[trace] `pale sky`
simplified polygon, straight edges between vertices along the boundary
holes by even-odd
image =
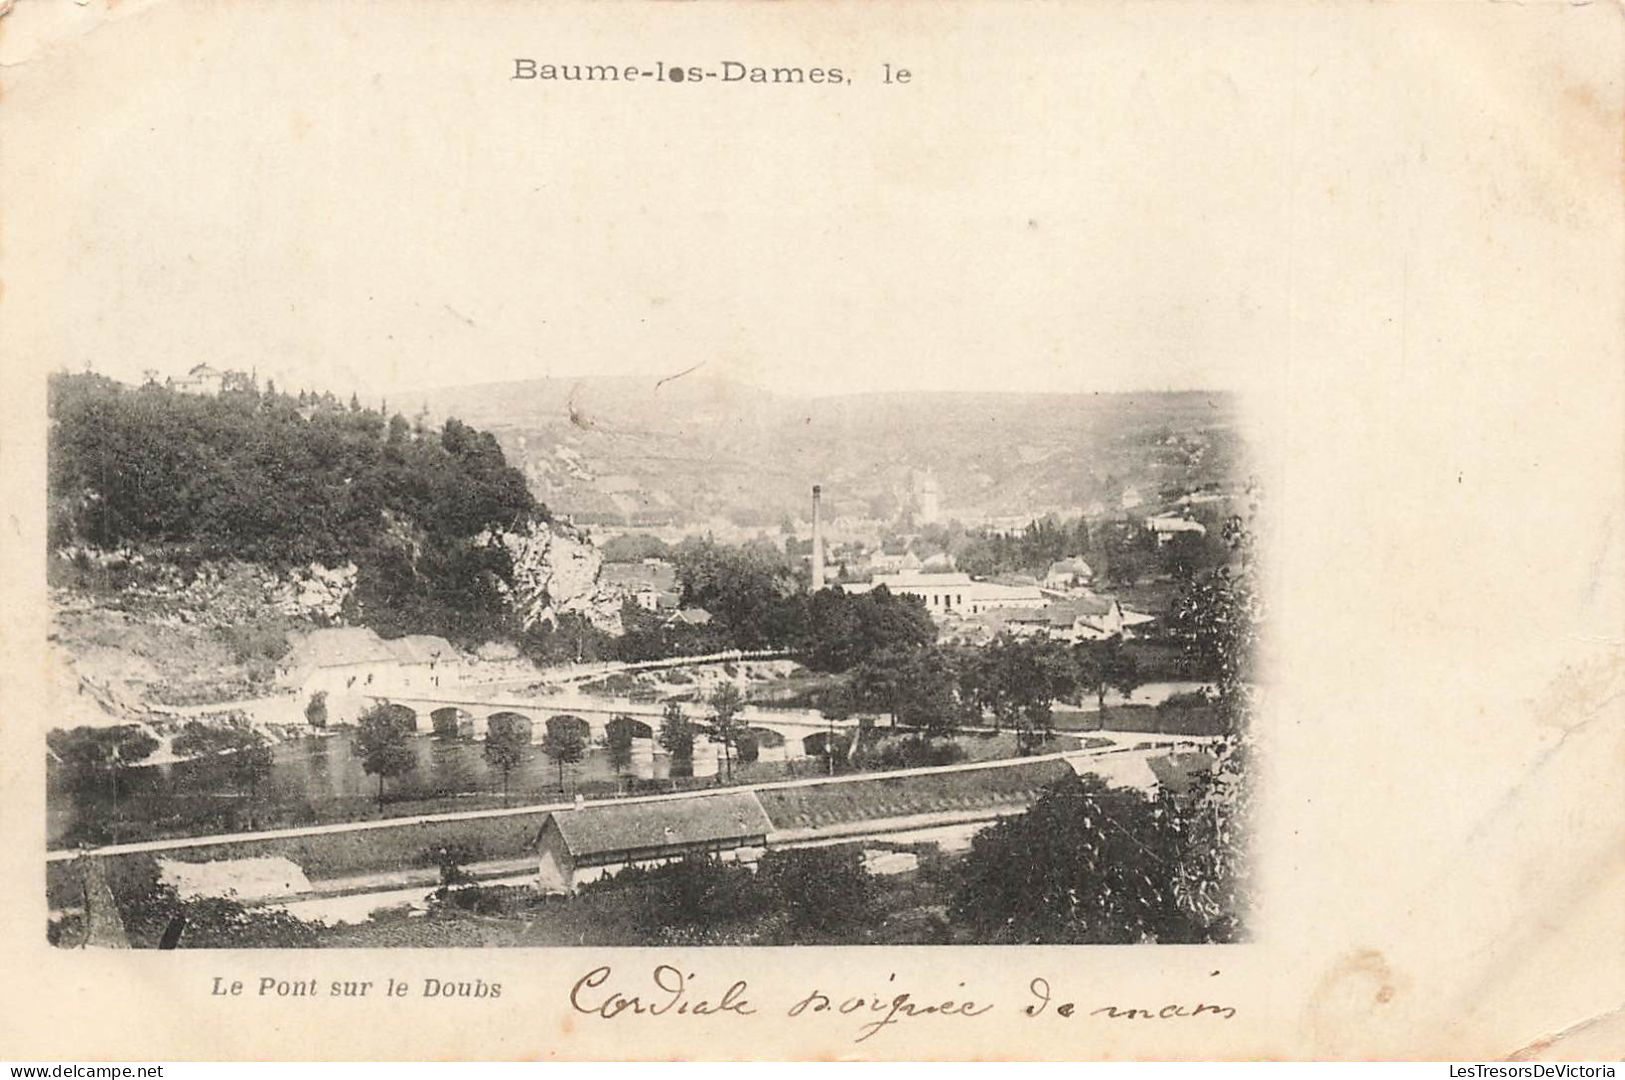
[[[549,375],[669,373],[693,366],[792,393],[922,389],[1094,391],[1238,387],[1278,350],[1287,297],[1291,114],[1280,88],[1304,73],[1290,47],[1247,39],[1245,20],[1205,26],[1192,20],[1170,53],[1151,57],[1112,45],[1155,12],[1102,20],[1099,55],[1085,65],[982,65],[983,45],[996,33],[1011,55],[1041,55],[1042,25],[948,19],[932,35],[960,43],[906,88],[879,86],[879,59],[852,41],[810,26],[803,55],[765,61],[841,66],[859,80],[849,87],[609,86],[512,83],[510,54],[639,61],[678,54],[579,13],[567,42],[518,18],[511,33],[464,34],[450,17],[436,36],[310,34],[307,65],[261,64],[252,32],[194,11],[196,46],[136,67],[124,50],[91,76],[118,87],[97,127],[53,134],[73,168],[40,175],[35,213],[8,223],[9,241],[55,278],[17,283],[39,319],[24,340],[48,362],[136,381],[147,367],[175,375],[197,362],[258,371],[285,386],[383,391]],[[679,53],[718,58],[751,54],[748,19],[728,19]]]

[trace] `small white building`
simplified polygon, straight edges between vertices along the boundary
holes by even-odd
[[[304,636],[279,663],[279,674],[285,685],[297,689],[305,699],[317,692],[326,692],[330,697],[345,694],[382,694],[400,662],[398,657],[373,630],[363,627],[317,629]]]
[[[1068,591],[1087,587],[1093,578],[1093,570],[1083,558],[1076,557],[1057,561],[1051,564],[1043,582],[1045,588],[1064,591]]]
[[[217,395],[221,392],[225,379],[225,373],[207,364],[199,364],[191,368],[184,378],[174,381],[172,385],[175,390],[184,393],[204,395]]]
[[[279,679],[285,687],[294,690],[302,708],[318,693],[325,694],[329,723],[343,723],[355,719],[375,698],[409,694],[430,695],[462,681],[464,667],[460,654],[443,638],[431,635],[411,635],[386,642],[368,627],[323,628],[305,635],[278,664]]]
[[[665,560],[649,558],[636,563],[606,563],[600,568],[599,583],[610,593],[632,601],[651,612],[660,610],[662,595],[674,592],[678,586],[675,567]]]
[[[1154,535],[1159,546],[1169,543],[1177,536],[1184,534],[1205,535],[1206,527],[1199,522],[1174,515],[1161,515],[1146,519],[1146,526]]]
[[[444,638],[432,635],[409,635],[383,642],[397,661],[394,671],[386,672],[383,693],[427,692],[455,685],[461,681],[463,669],[460,655]]]
[[[1047,601],[1037,585],[1008,585],[976,580],[962,572],[942,573],[904,572],[890,575],[877,575],[870,582],[842,585],[845,592],[861,594],[883,585],[894,594],[920,597],[933,616],[972,615],[993,607],[1042,607]]]

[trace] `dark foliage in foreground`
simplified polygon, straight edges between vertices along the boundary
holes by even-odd
[[[693,856],[664,866],[632,867],[583,888],[583,895],[612,894],[623,899],[634,913],[633,924],[647,929],[652,939],[673,942],[852,942],[860,940],[874,918],[872,878],[864,871],[857,849],[833,848],[767,852],[755,871],[740,863]]]
[[[1055,944],[1193,943],[1218,939],[1229,927],[1209,929],[1182,901],[1181,870],[1190,855],[1189,808],[1167,795],[1153,801],[1130,789],[1110,789],[1092,779],[1060,781],[1024,814],[999,822],[975,836],[950,912],[954,921],[970,930],[975,940],[992,943]]]

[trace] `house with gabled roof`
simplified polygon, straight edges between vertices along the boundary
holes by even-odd
[[[539,889],[551,893],[570,892],[587,883],[631,865],[660,865],[692,856],[709,856],[754,863],[762,853],[773,824],[754,791],[744,791],[654,802],[586,804],[578,800],[574,809],[551,812],[544,821],[537,841]]]
[[[453,684],[461,680],[462,666],[460,654],[445,638],[434,635],[407,635],[401,638],[384,641],[384,645],[396,659],[396,669],[386,677],[387,689],[392,692],[431,690]]]
[[[223,388],[227,374],[205,363],[201,363],[192,367],[184,377],[172,383],[174,390],[184,393],[217,396]]]
[[[1052,562],[1043,581],[1043,585],[1046,589],[1065,591],[1087,587],[1093,577],[1093,570],[1083,558],[1076,557]]]

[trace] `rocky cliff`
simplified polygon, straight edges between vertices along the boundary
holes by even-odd
[[[514,582],[507,596],[524,629],[554,623],[561,615],[574,614],[586,618],[595,628],[615,635],[623,632],[620,615],[621,600],[603,588],[600,579],[602,556],[586,537],[566,524],[531,520],[521,528],[483,537],[485,542],[500,544],[512,558]]]

